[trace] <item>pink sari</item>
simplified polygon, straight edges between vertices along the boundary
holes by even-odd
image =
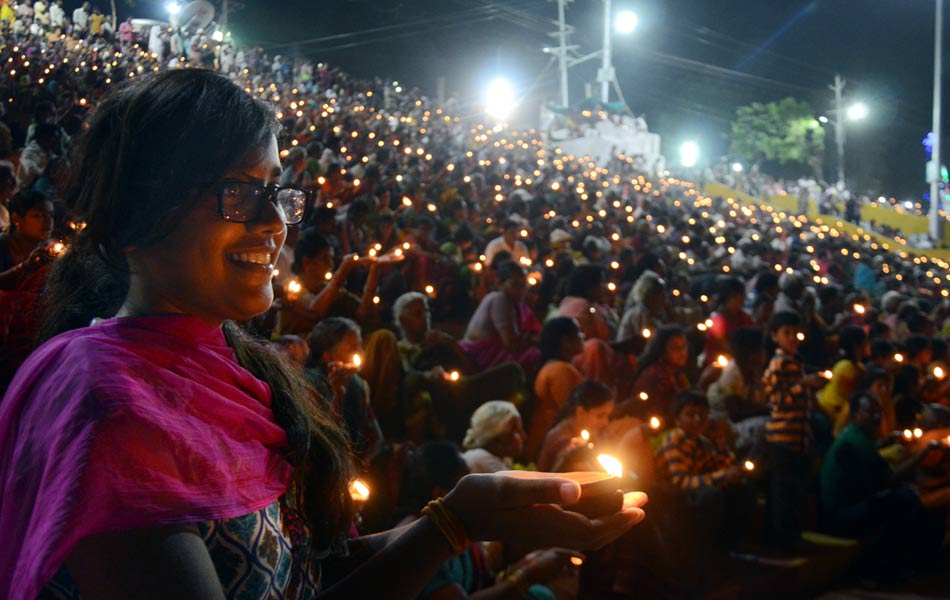
[[[538,368],[540,359],[540,350],[535,346],[530,346],[516,352],[506,349],[502,342],[501,337],[497,336],[472,341],[466,340],[460,341],[460,346],[471,355],[480,368],[484,370],[503,363],[512,361],[518,363],[527,374],[531,375]],[[522,336],[539,333],[541,329],[541,324],[525,302],[521,302],[514,307],[517,314],[517,332]]]
[[[282,456],[286,433],[273,421],[270,388],[238,365],[219,328],[192,317],[158,316],[114,319],[59,335],[36,350],[19,370],[0,407],[0,528],[5,533],[0,549],[0,598],[35,598],[81,539],[98,533],[239,517],[270,505],[285,491],[292,469]]]

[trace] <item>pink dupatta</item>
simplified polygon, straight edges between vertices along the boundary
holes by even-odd
[[[280,453],[287,440],[284,431],[273,421],[270,388],[238,365],[220,330],[196,318],[170,315],[138,318],[119,318],[57,336],[36,350],[19,370],[0,407],[0,529],[5,537],[0,545],[0,598],[34,598],[49,581],[80,539],[97,533],[238,517],[272,504],[285,490],[292,470]]]

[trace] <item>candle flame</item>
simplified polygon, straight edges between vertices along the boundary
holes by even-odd
[[[623,477],[623,465],[619,460],[609,455],[602,454],[597,457],[597,459],[600,464],[608,474],[614,477]]]
[[[358,354],[354,354],[352,359],[352,363],[354,367],[359,368],[361,365],[362,360],[360,355],[357,353]]]
[[[578,557],[571,557],[571,563],[576,566],[581,566],[584,564],[584,560],[582,558]]]
[[[51,248],[52,253],[57,256],[61,255],[66,251],[66,246],[61,242],[55,242]]]
[[[728,364],[728,358],[724,355],[719,355],[716,360],[717,365],[720,367],[725,368]]]
[[[834,373],[830,370],[826,370],[821,373],[822,377],[829,380],[832,378],[833,374]]]
[[[295,294],[300,293],[302,289],[302,285],[296,280],[290,280],[287,285],[287,289],[288,293]]]
[[[744,471],[745,470],[750,472],[755,470],[755,464],[753,461],[749,460],[745,460],[743,464]]]
[[[328,281],[332,279],[333,275],[334,274],[330,271],[328,271],[325,275],[325,279]]]
[[[651,416],[649,422],[650,427],[655,430],[659,428],[661,423],[659,418],[655,416]]]
[[[450,381],[456,382],[460,379],[460,375],[459,371],[455,370],[454,370],[449,373],[449,377]]]
[[[434,286],[430,285],[425,285],[425,290],[426,294],[431,295],[435,292],[435,290]]]
[[[904,360],[904,356],[900,353],[896,353],[894,356],[894,361],[898,363],[902,363]]]
[[[352,500],[359,502],[364,502],[369,499],[370,494],[370,490],[367,484],[357,478],[350,483],[349,489]]]
[[[910,429],[905,429],[903,432],[903,437],[907,440],[911,440],[913,437],[913,433]]]
[[[648,393],[644,391],[639,393],[639,399],[642,401],[646,401],[650,398],[649,397]]]
[[[589,441],[590,437],[588,430],[584,429],[586,430],[582,430],[580,435],[583,440],[585,441]]]
[[[651,337],[652,333],[650,329],[648,328],[644,328],[641,333],[643,338],[648,339]]]
[[[854,312],[859,315],[862,315],[866,313],[866,308],[861,304],[857,303],[853,305]]]
[[[923,430],[918,427],[913,429],[912,433],[913,433],[914,438],[919,439],[921,438],[923,434]]]
[[[800,342],[804,341],[805,339],[805,334],[801,332],[800,332],[796,334],[796,339]]]
[[[936,366],[933,370],[933,374],[936,379],[943,379],[945,375],[945,373],[941,366]]]

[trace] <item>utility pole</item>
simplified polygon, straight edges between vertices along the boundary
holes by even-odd
[[[933,123],[932,170],[933,174],[930,178],[930,195],[929,228],[930,236],[935,246],[942,242],[943,236],[943,227],[939,214],[941,202],[941,114],[942,89],[943,11],[943,0],[935,0],[935,36],[933,110]]]
[[[844,122],[845,116],[843,106],[843,90],[846,84],[845,80],[841,76],[836,74],[834,85],[829,87],[835,93],[835,136],[837,148],[837,181],[840,187],[844,186],[845,182],[845,168],[844,157],[845,135]]]
[[[566,23],[566,7],[575,0],[555,0],[558,5],[558,31],[548,34],[558,40],[558,46],[543,48],[543,52],[556,55],[558,59],[560,82],[560,99],[561,107],[569,107],[569,87],[568,72],[570,55],[578,46],[568,46],[568,37],[575,29]]]
[[[611,0],[604,0],[604,28],[602,58],[602,66],[598,73],[598,80],[601,85],[601,102],[606,105],[609,100],[609,88],[610,84],[614,79],[614,70],[611,63],[612,40],[611,37],[612,30],[611,25]]]
[[[222,6],[220,26],[223,31],[226,32],[228,24],[229,8],[229,0],[222,0]]]

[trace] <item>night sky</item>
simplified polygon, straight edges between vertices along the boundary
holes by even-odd
[[[667,159],[675,158],[677,148],[686,138],[700,142],[704,160],[715,160],[728,148],[724,135],[738,105],[792,96],[809,101],[818,116],[831,108],[833,97],[828,87],[837,71],[847,79],[846,101],[862,100],[870,106],[870,118],[848,126],[847,165],[849,180],[864,189],[905,198],[925,192],[923,138],[931,127],[934,0],[848,0],[614,0],[614,10],[633,9],[641,18],[637,31],[629,37],[615,36],[614,63],[624,96],[635,113],[645,115],[651,129],[661,134]],[[502,4],[475,0],[247,0],[243,8],[232,13],[232,30],[239,43],[259,43],[274,52],[324,59],[359,76],[388,76],[434,95],[437,78],[444,76],[448,93],[456,96],[470,115],[477,111],[481,90],[493,76],[506,76],[521,90],[534,90],[515,118],[525,124],[536,118],[539,101],[557,97],[557,71],[553,66],[538,78],[550,58],[539,49],[555,42],[546,33],[555,30],[556,4],[547,0],[511,0]],[[573,40],[586,54],[601,47],[603,1],[577,0],[568,7],[568,22],[578,28]],[[572,101],[583,97],[584,82],[594,80],[597,60],[571,69]],[[827,130],[826,174],[834,175],[833,131]],[[137,15],[157,10],[158,4],[140,2],[134,10]],[[323,37],[356,32],[329,41],[318,41]]]

